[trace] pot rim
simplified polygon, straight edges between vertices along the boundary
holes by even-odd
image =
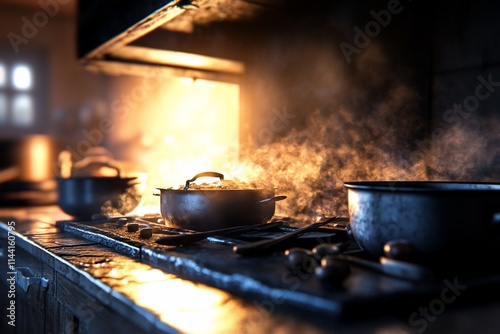
[[[356,181],[354,182],[344,182],[344,186],[349,189],[356,190],[372,190],[392,192],[462,192],[500,192],[500,183],[490,182],[484,182],[438,181]]]
[[[104,176],[72,176],[68,178],[57,177],[57,181],[74,180],[112,180],[129,181],[137,179],[139,177],[130,177],[110,176],[112,177]]]
[[[241,192],[246,191],[258,192],[267,191],[274,191],[277,189],[275,188],[256,188],[234,189],[193,189],[191,188],[186,190],[182,189],[164,188],[158,187],[154,189],[156,189],[162,191],[176,192],[187,193],[191,193],[200,192],[198,193],[207,192],[226,192],[237,191]]]

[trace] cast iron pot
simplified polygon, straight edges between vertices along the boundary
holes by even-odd
[[[97,213],[114,214],[125,214],[131,211],[137,207],[141,200],[141,195],[136,188],[135,177],[129,178],[113,177],[80,176],[82,177],[58,178],[58,199],[57,203],[62,210],[66,213],[77,218],[86,219]]]
[[[348,182],[344,184],[348,190],[348,200],[350,223],[354,239],[367,251],[376,256],[382,256],[385,243],[395,240],[403,240],[413,246],[424,261],[438,262],[464,259],[493,250],[498,250],[500,243],[500,184],[492,183],[428,182],[378,182]]]
[[[160,192],[160,208],[162,217],[167,225],[171,227],[202,231],[242,225],[251,225],[269,222],[275,212],[275,201],[282,200],[285,196],[275,197],[275,192],[273,188],[267,189],[190,189],[190,184],[200,177],[216,177],[224,181],[224,175],[214,172],[204,172],[196,175],[191,179],[186,181],[186,186],[180,190],[157,188]]]

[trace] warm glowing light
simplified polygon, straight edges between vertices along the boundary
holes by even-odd
[[[175,327],[183,328],[192,333],[209,332],[217,332],[220,327],[227,326],[227,322],[231,322],[231,320],[226,318],[227,314],[223,311],[224,307],[217,307],[223,305],[224,300],[229,297],[226,293],[208,287],[198,286],[191,282],[179,279],[160,280],[158,276],[156,281],[149,281],[148,284],[140,284],[134,289],[133,298],[138,305],[148,308],[160,316],[161,320]],[[135,271],[131,276],[141,277],[143,274]],[[149,272],[144,272],[145,276],[149,275]],[[195,317],[196,321],[192,321]]]
[[[244,64],[238,61],[189,53],[167,50],[161,50],[152,48],[129,45],[123,48],[119,48],[111,52],[109,56],[130,60],[139,60],[143,61],[145,57],[152,63],[187,68],[202,69],[212,71],[225,73],[242,74],[245,72],[245,68]]]
[[[37,180],[44,180],[46,177],[46,175],[52,173],[52,170],[46,164],[40,163],[47,160],[51,155],[50,148],[47,144],[47,137],[43,136],[38,136],[34,135],[29,138],[30,143],[28,146],[30,150],[25,159],[29,159],[26,164],[29,166],[38,164],[38,168],[30,169],[30,178]]]
[[[157,315],[164,322],[176,328],[182,328],[190,333],[222,333],[227,329],[232,328],[245,316],[245,312],[235,312],[236,308],[228,307],[228,303],[235,303],[227,293],[207,286],[180,279],[173,275],[137,262],[122,261],[119,265],[110,270],[106,268],[98,267],[88,268],[94,276],[102,276],[103,282],[112,286],[114,291],[120,293],[133,300],[135,304],[148,310]]]
[[[163,142],[167,145],[169,145],[174,144],[175,140],[175,138],[171,136],[170,136],[166,135],[168,136],[163,137]]]
[[[146,134],[141,137],[141,144],[145,147],[149,147],[153,145],[154,143],[154,138],[150,135],[149,135]]]
[[[187,78],[188,77],[184,78],[181,78],[181,81],[184,85],[189,86],[193,86],[195,82],[196,81],[192,78]]]
[[[17,65],[13,67],[12,77],[12,81],[14,88],[22,90],[27,90],[31,88],[32,86],[32,73],[30,68],[26,65]]]
[[[156,203],[154,204],[147,204],[141,205],[136,208],[131,212],[128,214],[132,215],[143,216],[149,214],[159,214],[160,210],[160,206]],[[159,197],[157,197],[156,201],[159,202]],[[157,194],[160,191],[156,191]]]
[[[130,275],[134,277],[134,281],[143,282],[149,282],[160,281],[165,279],[165,274],[161,271],[156,269],[152,269],[150,270],[133,270],[129,272]]]
[[[239,149],[239,85],[188,78],[169,78],[165,86],[153,92],[141,106],[142,112],[132,113],[116,127],[115,138],[123,138],[126,142],[130,138],[139,138],[138,145],[132,147],[128,145],[129,154],[148,170],[148,182],[144,204],[158,204],[158,197],[152,196],[156,188],[171,187],[177,188],[198,173],[209,170],[220,172],[228,175],[234,167],[238,165]]]

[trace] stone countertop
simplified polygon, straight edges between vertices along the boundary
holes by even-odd
[[[443,302],[443,293],[416,309],[415,313],[393,314],[372,318],[342,321],[320,314],[316,316],[310,312],[280,308],[279,300],[261,300],[238,297],[226,291],[181,278],[165,270],[161,270],[141,261],[138,257],[119,254],[107,246],[92,242],[61,230],[55,226],[55,221],[69,218],[56,208],[36,207],[35,208],[5,209],[0,210],[0,233],[7,234],[7,221],[15,221],[16,235],[16,246],[41,260],[78,286],[84,292],[95,298],[118,315],[128,319],[145,332],[234,333],[247,332],[251,333],[290,332],[321,333],[422,333],[497,333],[500,326],[500,302],[494,302],[471,305],[454,306],[452,301]]]

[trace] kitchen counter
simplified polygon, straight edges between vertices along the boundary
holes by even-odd
[[[282,306],[279,298],[266,300],[239,297],[223,290],[181,278],[165,270],[161,270],[143,261],[137,256],[118,253],[108,246],[85,239],[56,227],[55,221],[69,218],[56,207],[35,207],[29,208],[0,210],[0,239],[2,247],[2,295],[6,297],[13,286],[6,284],[12,269],[8,269],[9,241],[14,244],[15,267],[25,278],[19,277],[16,286],[15,313],[16,327],[8,325],[9,318],[4,314],[2,322],[2,333],[19,332],[44,332],[48,333],[71,332],[99,332],[115,330],[138,333],[172,333],[179,332],[202,333],[267,333],[272,332],[337,333],[444,333],[497,333],[500,326],[500,302],[456,306],[453,302],[439,302],[446,297],[442,292],[414,312],[423,314],[410,319],[412,313],[392,314],[370,318],[351,319],[343,321],[305,310],[287,308]],[[2,310],[7,310],[12,299],[3,297]],[[15,227],[15,234],[8,235],[9,226]],[[467,288],[457,293],[467,294]]]

